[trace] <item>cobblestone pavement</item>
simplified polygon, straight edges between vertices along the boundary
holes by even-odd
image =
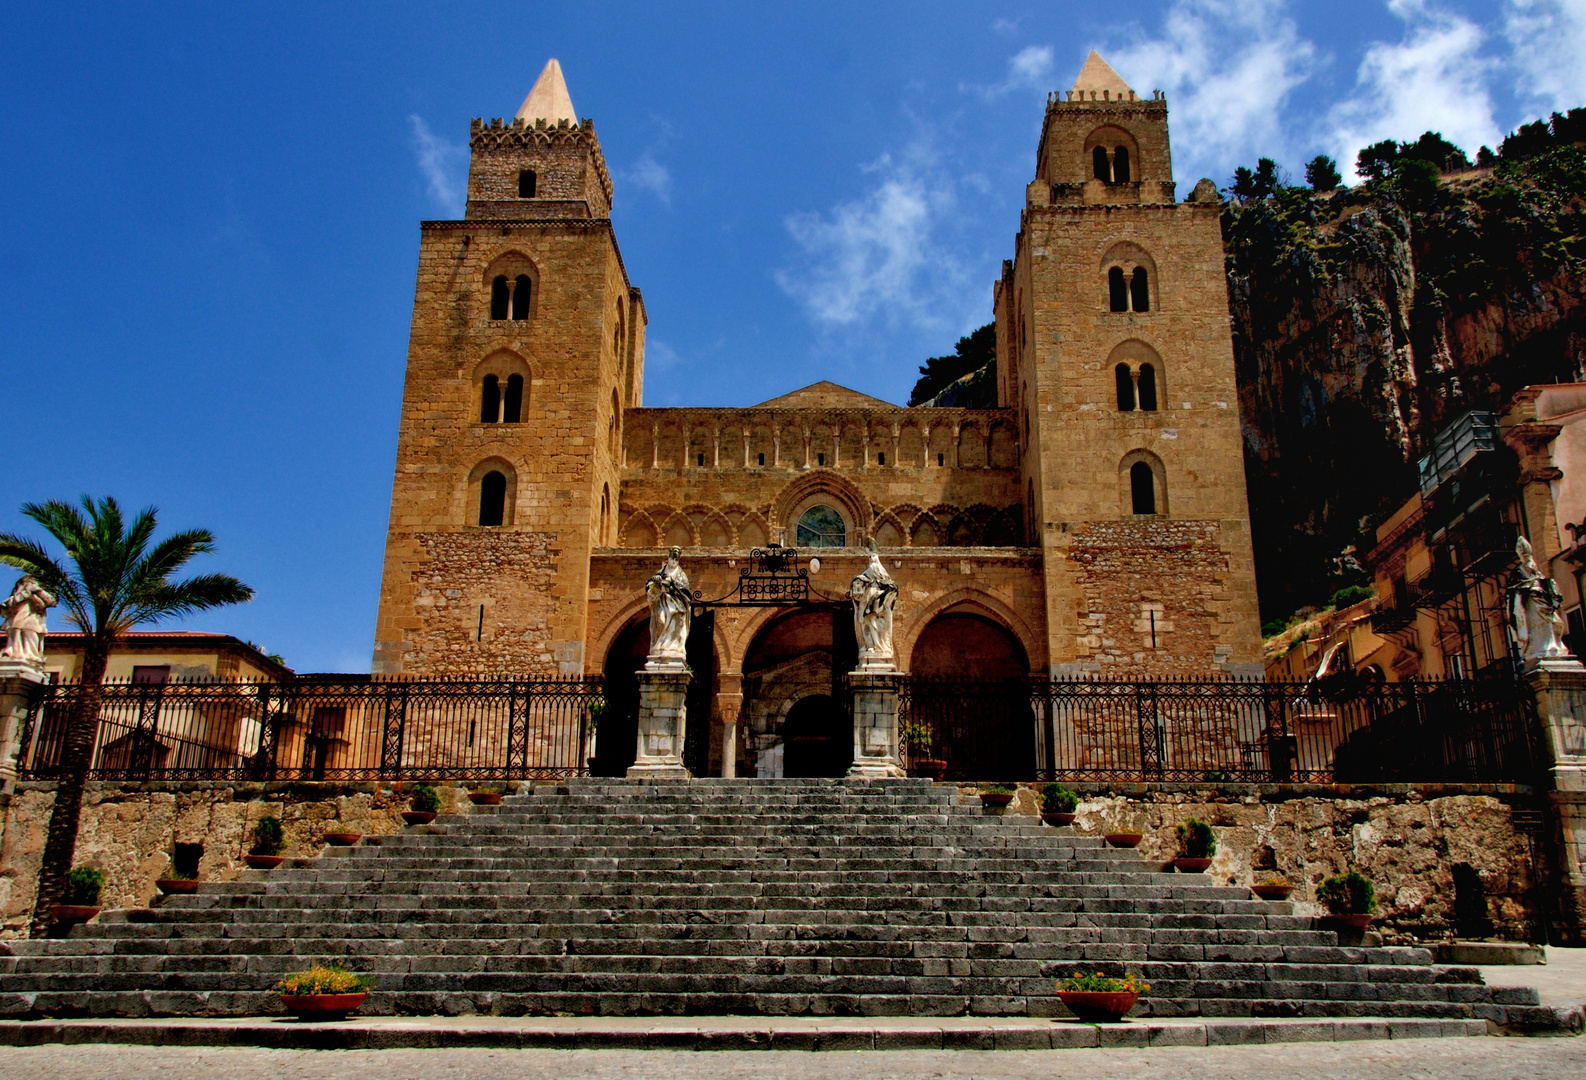
[[[1017,1052],[763,1052],[463,1050],[291,1051],[240,1048],[195,1048],[95,1045],[0,1048],[0,1072],[9,1080],[120,1080],[127,1077],[157,1076],[164,1080],[345,1080],[486,1080],[600,1080],[641,1076],[649,1080],[895,1080],[938,1077],[942,1080],[1046,1080],[1068,1076],[1104,1077],[1108,1080],[1246,1080],[1350,1080],[1372,1078],[1399,1080],[1563,1080],[1586,1077],[1586,1038],[1498,1038],[1494,1037],[1343,1044]]]

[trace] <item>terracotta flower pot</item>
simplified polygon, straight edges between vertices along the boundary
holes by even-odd
[[[501,801],[503,796],[499,793],[477,792],[471,792],[468,796],[471,802],[475,805],[487,805],[491,806],[498,805]]]
[[[332,1021],[343,1020],[367,1000],[370,994],[366,991],[346,994],[279,995],[286,1010],[296,1015],[299,1019],[307,1021]]]
[[[1353,930],[1362,931],[1368,928],[1374,916],[1368,914],[1351,914],[1330,914],[1322,918],[1322,922],[1326,927],[1330,924],[1335,927],[1340,926],[1349,928]]]
[[[404,821],[409,825],[427,824],[434,821],[437,816],[437,812],[429,811],[416,811],[410,810],[401,812]]]
[[[102,910],[101,906],[61,904],[53,904],[50,909],[52,917],[59,923],[76,923],[87,922],[99,914]]]
[[[1060,1000],[1080,1021],[1090,1023],[1111,1023],[1120,1021],[1136,1004],[1139,996],[1138,992],[1066,991],[1059,991]]]
[[[199,883],[196,879],[179,879],[170,878],[166,879],[157,879],[156,884],[163,894],[190,894],[195,893]]]
[[[979,796],[984,808],[1005,808],[1011,803],[1014,797],[1014,793],[990,792],[981,792]]]
[[[1172,860],[1175,870],[1182,873],[1203,873],[1208,869],[1212,862],[1210,858],[1202,858],[1179,856]]]
[[[243,857],[246,864],[251,868],[255,869],[272,870],[282,865],[285,857],[280,855],[269,855],[247,854]]]
[[[947,761],[940,759],[917,759],[908,770],[909,776],[932,779],[934,781],[941,781],[944,777],[947,770]]]
[[[1294,890],[1294,886],[1285,884],[1268,883],[1251,885],[1252,891],[1261,899],[1271,901],[1286,901]]]
[[[1112,846],[1122,848],[1133,848],[1139,845],[1143,838],[1143,834],[1130,831],[1122,831],[1104,834],[1105,842]]]
[[[1040,817],[1045,824],[1053,826],[1068,826],[1072,825],[1076,815],[1072,813],[1056,812],[1043,812]]]
[[[327,843],[334,846],[352,846],[358,842],[362,834],[357,832],[327,832],[324,837]]]

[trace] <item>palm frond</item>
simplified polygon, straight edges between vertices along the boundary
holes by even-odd
[[[84,598],[77,579],[46,550],[33,539],[12,534],[0,534],[0,563],[13,566],[34,577],[45,588],[56,595],[59,602],[65,609],[71,621],[79,624],[87,614]]]
[[[144,623],[155,623],[209,609],[250,601],[255,590],[230,575],[211,574],[199,576],[175,583],[165,583],[139,596],[125,608],[120,622],[127,627]]]

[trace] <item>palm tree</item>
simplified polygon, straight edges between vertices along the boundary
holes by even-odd
[[[86,635],[80,687],[67,721],[61,769],[47,835],[31,929],[32,936],[41,936],[49,929],[49,908],[56,900],[73,860],[85,785],[93,754],[108,657],[117,640],[133,627],[251,599],[254,590],[233,577],[210,573],[174,583],[170,576],[196,555],[213,551],[213,536],[206,530],[182,531],[153,544],[157,510],[151,506],[139,512],[126,527],[120,507],[111,496],[95,502],[84,494],[80,509],[62,501],[23,504],[21,512],[40,524],[62,545],[72,565],[59,562],[39,543],[22,535],[0,534],[0,562],[20,568],[57,596],[70,622]]]

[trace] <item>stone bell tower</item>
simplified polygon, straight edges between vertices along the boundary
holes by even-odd
[[[591,120],[577,120],[558,62],[552,59],[513,120],[472,121],[467,205],[464,220],[424,221],[373,666],[374,674],[582,675],[591,550],[615,539],[623,411],[641,401],[645,315],[639,291],[627,279],[610,222],[612,182]]]
[[[1220,225],[1221,203],[1214,184],[1203,179],[1184,202],[1175,201],[1164,95],[1142,99],[1093,51],[1069,93],[1051,95],[1015,252],[995,290],[1001,401],[1017,409],[1026,440],[1022,479],[1032,542],[1043,548],[1050,655],[1056,675],[1210,676],[1260,674],[1259,627]]]

